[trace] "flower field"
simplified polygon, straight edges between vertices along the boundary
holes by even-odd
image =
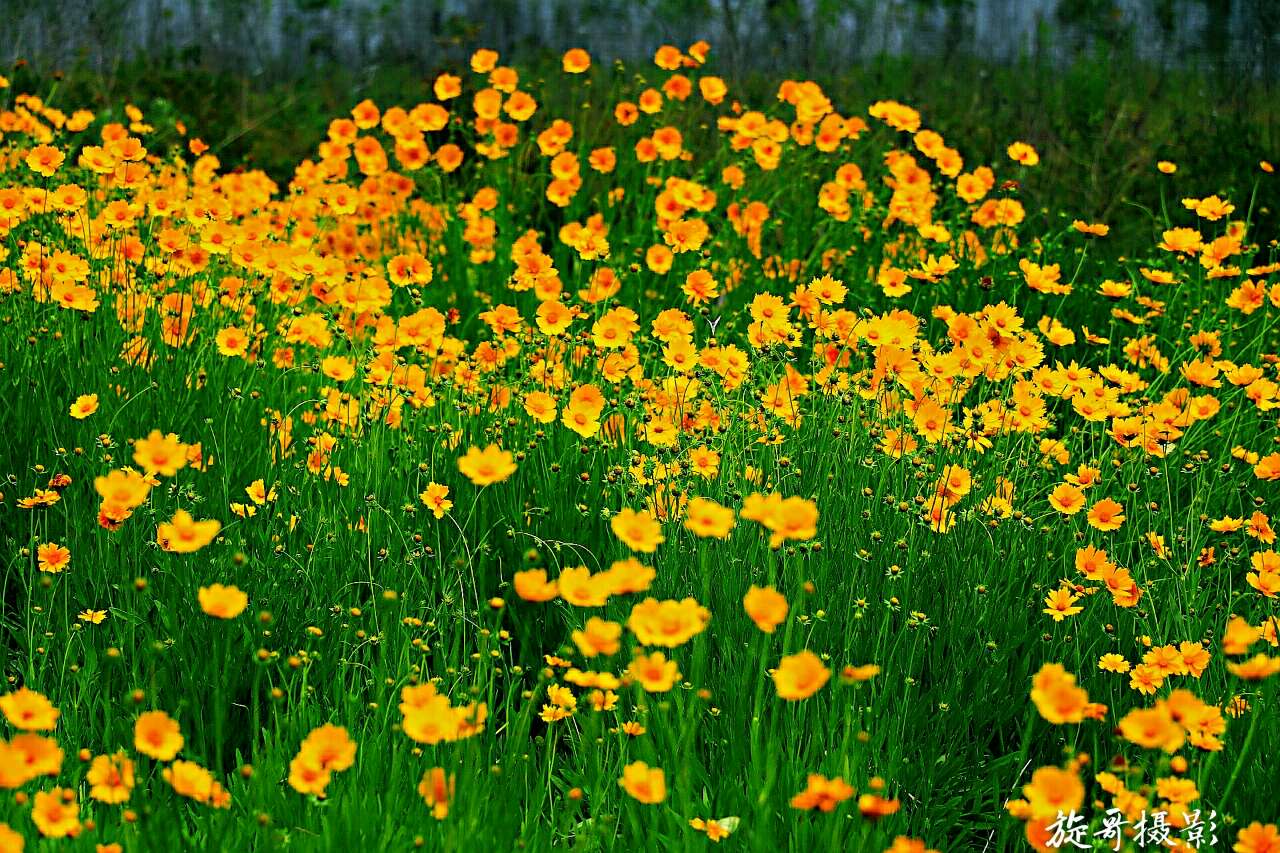
[[[1042,155],[1009,127],[1006,158],[983,165],[915,108],[891,99],[835,104],[817,83],[777,79],[775,99],[742,103],[704,43],[657,49],[652,65],[611,74],[583,50],[567,51],[552,75],[529,75],[488,49],[436,79],[426,103],[354,103],[286,181],[216,155],[196,129],[122,103],[92,111],[0,82],[0,529],[3,540],[0,850],[842,850],[1197,849],[1276,853],[1280,564],[1280,245],[1254,221],[1280,198],[1270,162],[1246,186],[1222,186],[1179,166],[1175,139],[1159,162],[1161,205],[1120,207],[1150,237],[1140,246],[1113,246],[1109,223],[1025,200]]]

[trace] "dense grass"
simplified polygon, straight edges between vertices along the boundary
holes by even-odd
[[[1165,809],[1172,778],[1190,779],[1224,846],[1252,821],[1274,822],[1275,678],[1237,669],[1231,616],[1265,629],[1252,654],[1276,644],[1267,518],[1276,496],[1276,289],[1249,304],[1245,281],[1275,288],[1274,175],[1258,167],[1275,115],[1251,106],[1238,149],[1212,152],[1194,129],[1217,109],[1207,98],[1160,97],[1127,117],[1129,98],[1082,68],[1027,103],[1016,69],[984,96],[898,66],[781,103],[775,81],[745,81],[717,106],[698,95],[693,66],[694,95],[620,127],[613,106],[672,76],[655,68],[522,74],[520,86],[541,104],[499,160],[476,153],[491,140],[471,108],[485,77],[464,69],[449,125],[424,134],[433,162],[409,169],[385,128],[373,127],[403,188],[376,162],[330,147],[322,170],[292,166],[315,153],[332,115],[350,111],[348,80],[321,80],[290,95],[239,91],[247,106],[231,120],[225,80],[190,75],[115,83],[92,98],[83,79],[44,89],[41,107],[11,98],[0,187],[24,192],[2,238],[5,408],[0,409],[6,674],[61,709],[52,737],[65,754],[53,777],[22,778],[12,747],[0,760],[19,788],[0,803],[0,819],[33,841],[32,796],[57,784],[78,790],[83,840],[135,849],[680,849],[712,846],[690,819],[729,819],[725,847],[819,849],[1014,849],[1054,816],[1038,806],[1053,766],[1084,782],[1077,805],[1097,829],[1107,807]],[[1026,215],[980,225],[951,177],[866,105],[894,94],[915,102],[971,170],[985,161],[996,173],[984,195]],[[226,808],[179,795],[134,738],[137,718],[162,709],[182,726],[182,758],[206,767],[231,796]],[[771,153],[733,145],[733,98],[783,122],[835,112],[868,123],[823,153],[796,127]],[[435,743],[410,739],[402,689],[432,681],[454,706],[485,703],[484,731]],[[613,709],[593,710],[590,689],[566,682],[568,665],[625,676],[636,646],[673,658],[683,676],[666,692],[624,680]],[[157,475],[128,514],[95,489],[95,479],[126,466],[158,469],[146,437],[155,429],[178,436],[191,463]],[[144,108],[147,173],[129,178],[118,139],[99,175],[79,160],[130,101]],[[574,606],[568,577],[633,557],[657,571],[647,592],[611,594],[602,606]],[[342,726],[357,746],[353,763],[310,794],[298,773],[319,761],[301,742],[324,723]],[[1059,662],[1102,708],[1071,705],[1073,722],[1053,723],[1029,696],[1034,674]],[[126,750],[138,781],[124,805],[91,800],[85,758]],[[534,139],[558,117],[572,123],[579,184],[552,198],[552,158]],[[1151,696],[1098,666],[1104,653],[1133,664],[1167,644],[1185,644]],[[850,798],[826,812],[792,804],[814,772],[897,801],[897,810]],[[831,679],[805,699],[785,700],[771,675],[786,655],[817,653]],[[672,647],[641,638],[645,597],[697,600],[711,621],[683,611]],[[1145,749],[1123,721],[1169,700],[1186,725],[1162,717],[1171,750]],[[158,545],[179,508],[222,528],[189,554]],[[634,368],[616,370],[602,317],[624,307],[635,313]],[[593,615],[625,626],[616,654],[586,658],[572,636]],[[682,520],[693,496],[730,509],[737,523],[725,538],[695,534]],[[784,622],[765,634],[743,610],[750,587],[775,587],[790,603]],[[510,451],[515,472],[487,485],[458,466],[471,447]],[[649,805],[618,783],[635,760],[665,770],[666,797]],[[369,82],[381,108],[435,101],[429,82]],[[1075,561],[1090,544],[1132,574],[1133,586],[1084,578]],[[1234,239],[1227,254],[1158,248],[1176,226]],[[626,508],[657,518],[665,542],[627,542],[611,522]],[[215,619],[198,590],[231,583],[249,595],[243,614]],[[639,162],[634,145],[664,127],[680,129],[683,156]],[[457,780],[445,814],[433,814],[417,783],[434,767]],[[526,601],[517,574],[538,569],[565,579],[554,601]],[[431,279],[394,283],[397,256],[419,253],[432,265]],[[50,107],[71,111],[94,104],[92,123],[47,134]],[[652,254],[697,220],[709,230],[666,264]],[[1222,708],[1221,751],[1181,741]],[[680,288],[699,269],[718,280],[721,293],[697,305]],[[557,270],[530,289],[527,230]],[[1104,497],[1120,503],[1127,519],[1113,530],[1085,520]],[[1065,584],[1083,610],[1054,622],[1044,599]],[[89,190],[85,204],[58,214],[44,206],[67,183]],[[565,331],[538,327],[540,304],[581,310]],[[185,114],[187,135],[214,144],[220,168],[191,154],[174,121]],[[434,307],[441,325],[416,339],[397,321]],[[540,424],[523,403],[536,390],[556,398],[556,419]],[[1017,138],[1039,143],[1040,165],[1019,166],[1004,151]],[[448,487],[453,506],[438,519],[420,497],[432,482]],[[1067,513],[1058,487],[1083,475],[1084,511]],[[607,248],[562,230],[595,215]],[[1181,204],[1217,192],[1235,204],[1226,215]],[[42,571],[41,544],[70,549],[63,571]],[[1211,656],[1201,674],[1177,673],[1197,643]],[[67,161],[43,175],[38,144],[46,139]],[[1044,284],[1023,262],[1061,266],[1061,284]],[[614,296],[586,292],[606,269],[622,283]],[[592,170],[590,152],[615,145],[617,168]],[[64,473],[58,501],[21,505]],[[1071,224],[1104,217],[1113,234],[1092,238]],[[121,228],[105,224],[120,200],[140,205]],[[97,410],[80,419],[68,412],[80,395],[97,394]],[[567,685],[578,706],[561,720],[550,710]],[[886,266],[908,274],[909,292],[882,285]],[[741,371],[716,370],[729,345],[745,357]],[[519,328],[502,328],[492,309],[517,308]],[[441,167],[446,143],[463,150],[460,169]],[[570,403],[584,385],[601,392],[597,406]],[[847,162],[845,208],[829,186]],[[1121,798],[1100,771],[1111,770],[1137,797]],[[654,213],[674,190],[684,202],[673,216]],[[157,198],[180,203],[176,216],[157,216]],[[946,254],[957,268],[929,273],[927,263]],[[559,416],[589,411],[580,432]],[[700,364],[681,368],[683,340]],[[961,469],[970,483],[938,488]]]

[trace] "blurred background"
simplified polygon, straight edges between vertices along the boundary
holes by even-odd
[[[1155,159],[1174,158],[1204,193],[1254,185],[1260,159],[1280,159],[1277,83],[1280,76],[1280,0],[542,0],[0,0],[0,55],[17,90],[58,94],[60,105],[110,109],[132,100],[153,118],[179,117],[227,162],[253,164],[282,179],[315,148],[329,120],[366,96],[383,105],[429,100],[431,82],[441,69],[462,69],[475,47],[492,47],[523,70],[526,85],[559,73],[558,57],[567,47],[585,47],[595,59],[594,82],[602,93],[622,76],[653,74],[652,53],[659,44],[712,43],[709,72],[726,78],[734,95],[754,106],[770,105],[781,78],[817,79],[845,114],[861,113],[872,100],[896,97],[924,111],[925,121],[960,147],[968,162],[996,162],[1011,139],[1032,141],[1044,156],[1037,180],[1053,190],[1055,207],[1103,219],[1120,204],[1157,204]],[[538,93],[551,115],[580,105],[556,103],[556,87]]]
[[[882,56],[950,57],[965,52],[1001,63],[1029,59],[1064,65],[1084,56],[1123,52],[1157,64],[1250,76],[1274,76],[1280,56],[1280,3],[1270,0],[548,0],[62,0],[51,2],[2,0],[10,60],[23,57],[57,65],[83,65],[101,72],[141,53],[219,70],[276,76],[299,76],[318,64],[338,63],[352,68],[400,62],[426,69],[461,45],[477,43],[517,56],[582,47],[610,59],[645,60],[658,43],[710,40],[732,73],[783,68],[811,73]]]

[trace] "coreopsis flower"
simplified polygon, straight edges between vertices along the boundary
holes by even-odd
[[[1068,483],[1061,483],[1049,494],[1049,503],[1056,510],[1065,515],[1073,515],[1083,509],[1085,505],[1085,498],[1083,492],[1077,487]]]
[[[727,539],[735,524],[734,510],[722,506],[714,501],[699,497],[690,500],[685,511],[685,527],[699,537],[711,537]]]
[[[639,684],[646,692],[660,693],[669,691],[682,676],[675,661],[667,659],[662,652],[656,651],[649,654],[636,653],[627,670],[627,675],[633,681]]]
[[[665,539],[661,531],[661,525],[653,515],[647,512],[639,512],[625,507],[611,518],[610,525],[615,536],[632,550],[652,554]]]
[[[98,395],[94,394],[85,394],[77,397],[70,407],[70,416],[78,420],[84,420],[97,411],[99,406]]]
[[[13,692],[0,696],[0,710],[11,725],[18,729],[26,731],[52,731],[56,726],[60,712],[44,695],[26,687],[22,687]]]
[[[1066,813],[1077,810],[1082,806],[1085,794],[1084,786],[1075,770],[1049,766],[1039,768],[1032,774],[1031,781],[1023,787],[1023,795],[1026,799],[1029,817],[1039,819],[1051,819],[1061,812]]]
[[[789,606],[785,597],[771,586],[763,588],[752,585],[744,597],[743,608],[760,631],[771,635],[786,618]]]
[[[830,671],[823,663],[819,656],[808,650],[804,650],[795,654],[783,657],[772,676],[780,698],[793,701],[809,698],[826,684],[830,677]]]
[[[664,601],[648,598],[633,607],[626,625],[640,643],[647,646],[658,646],[673,648],[682,645],[694,636],[705,630],[711,616],[710,611],[690,597],[679,601],[670,600]]]
[[[505,481],[515,472],[516,466],[513,455],[495,444],[490,444],[484,450],[474,447],[470,448],[466,454],[458,460],[458,469],[476,486],[487,486]]]
[[[215,808],[228,808],[230,804],[230,795],[207,769],[191,761],[177,760],[161,771],[162,778],[180,795],[211,806]]]
[[[121,750],[112,755],[99,755],[94,758],[85,779],[90,786],[89,796],[96,801],[108,804],[119,804],[127,801],[135,784],[133,761]]]
[[[453,501],[449,499],[449,487],[431,481],[420,495],[421,502],[431,510],[435,518],[441,519],[453,508]]]
[[[158,761],[171,761],[184,746],[184,739],[179,724],[163,711],[149,711],[140,715],[135,723],[134,745],[138,751]]]
[[[803,810],[817,809],[824,812],[832,812],[838,804],[847,800],[855,794],[855,789],[850,786],[839,776],[828,778],[820,774],[808,774],[806,788],[792,797],[790,803],[792,808]]]
[[[635,761],[625,766],[618,784],[633,798],[643,804],[659,804],[667,798],[667,791],[664,772],[661,768],[651,767],[643,761]]]
[[[597,617],[591,617],[587,621],[583,629],[573,631],[570,638],[583,656],[589,658],[599,655],[612,655],[618,653],[622,628],[620,624],[604,620]]]
[[[1043,665],[1033,679],[1031,698],[1043,718],[1054,724],[1077,723],[1083,721],[1089,702],[1088,693],[1076,685],[1076,678],[1059,664],[1051,663]]]
[[[1010,144],[1007,149],[1008,157],[1024,166],[1031,167],[1037,165],[1040,159],[1038,154],[1034,147],[1027,143],[1018,141]]]
[[[1098,667],[1101,671],[1124,674],[1130,670],[1130,664],[1123,656],[1115,653],[1106,653],[1099,658]]]
[[[6,745],[0,740],[0,787],[17,788],[29,781],[43,775],[56,776],[60,773],[64,756],[62,750],[52,738],[28,732],[14,736]]]
[[[312,730],[301,744],[300,751],[312,755],[323,768],[334,771],[342,771],[350,768],[354,763],[357,747],[345,728],[331,724],[324,724]]]
[[[221,529],[221,522],[215,519],[211,520],[196,521],[186,510],[178,509],[170,521],[159,525],[157,531],[157,542],[163,550],[175,553],[193,553],[208,545],[217,535]]]
[[[452,774],[446,774],[442,767],[433,767],[426,771],[418,786],[418,791],[431,811],[433,817],[437,820],[442,820],[447,817],[449,808],[454,798],[456,786],[456,777]]]
[[[1247,826],[1241,828],[1238,832],[1233,849],[1236,853],[1277,853],[1280,849],[1280,831],[1274,823],[1264,825],[1259,821],[1253,821]]]
[[[61,167],[65,160],[65,154],[59,149],[47,144],[42,144],[33,148],[26,156],[25,163],[35,173],[43,177],[51,177]]]
[[[41,543],[37,549],[37,565],[40,570],[49,573],[60,573],[68,567],[71,559],[71,553],[69,549],[56,543]]]
[[[318,763],[314,755],[298,752],[290,762],[289,767],[288,784],[298,793],[320,797],[324,797],[332,776],[332,772]]]
[[[147,472],[161,476],[171,477],[188,464],[187,445],[182,443],[175,433],[164,434],[157,430],[153,430],[147,437],[136,441],[134,445],[134,462]]]
[[[877,676],[881,671],[881,667],[876,664],[866,664],[862,665],[848,665],[843,668],[840,675],[842,682],[846,684],[853,684],[868,681]]]
[[[1074,603],[1081,597],[1068,587],[1057,587],[1043,600],[1046,606],[1042,612],[1051,616],[1055,622],[1060,622],[1083,611],[1083,608]]]
[[[152,486],[147,477],[131,469],[114,470],[107,475],[95,478],[94,485],[97,492],[102,499],[104,509],[110,509],[118,513],[126,513],[145,502]]]
[[[1134,744],[1149,749],[1161,749],[1169,753],[1175,752],[1185,742],[1185,731],[1173,718],[1166,706],[1159,704],[1152,708],[1131,710],[1120,720],[1119,731],[1122,737]]]
[[[200,587],[198,591],[198,599],[201,608],[207,615],[222,619],[232,619],[242,613],[247,606],[248,598],[246,594],[234,586],[226,586],[216,583],[206,587]]]
[[[349,769],[353,764],[357,745],[350,738],[345,728],[327,723],[314,729],[302,742],[298,752],[290,762],[289,784],[300,793],[324,797],[333,773]]]
[[[1262,681],[1280,673],[1280,657],[1270,657],[1264,654],[1258,654],[1251,658],[1240,662],[1232,662],[1227,665],[1228,671],[1237,677],[1247,681]]]
[[[1089,525],[1100,531],[1113,531],[1119,529],[1126,519],[1122,505],[1109,498],[1105,498],[1093,504],[1088,511],[1087,518]]]
[[[518,572],[513,576],[513,585],[518,596],[523,600],[535,602],[545,602],[555,599],[559,594],[557,581],[548,580],[545,569],[531,569]]]
[[[79,804],[74,790],[56,787],[48,791],[39,791],[34,796],[32,812],[32,819],[41,835],[48,838],[76,837],[83,827],[79,818]]]
[[[4,853],[22,853],[25,845],[25,840],[23,836],[14,830],[6,823],[0,822],[0,850]]]
[[[690,827],[705,834],[710,841],[717,843],[731,834],[739,826],[739,819],[735,817],[730,817],[715,819],[695,817],[689,821]]]
[[[777,494],[768,495],[754,494],[747,497],[740,514],[745,519],[756,521],[771,532],[770,547],[777,548],[784,542],[790,540],[808,540],[816,536],[816,523],[819,516],[816,504],[812,501],[797,497],[784,498]]]
[[[861,815],[866,819],[874,821],[896,813],[900,808],[900,801],[895,798],[886,798],[876,794],[862,794],[858,800],[858,808]]]
[[[583,73],[589,69],[591,64],[591,58],[587,51],[580,48],[572,48],[565,52],[562,58],[562,65],[563,69],[566,73],[577,74]]]

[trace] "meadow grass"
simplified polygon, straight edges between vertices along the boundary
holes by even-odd
[[[202,149],[221,129],[183,126],[118,102],[89,113],[55,91],[10,97],[0,120],[0,311],[6,405],[0,409],[7,740],[0,751],[0,850],[119,844],[123,850],[606,849],[1004,850],[1044,844],[1057,811],[1078,810],[1097,832],[1112,807],[1134,824],[1151,812],[1212,817],[1216,849],[1275,850],[1275,604],[1280,577],[1269,513],[1276,496],[1280,266],[1274,234],[1257,223],[1276,193],[1271,164],[1258,162],[1242,184],[1208,186],[1170,164],[1142,163],[1161,203],[1116,209],[1107,224],[1025,191],[1055,155],[1007,138],[985,173],[950,128],[897,102],[833,97],[815,84],[776,81],[755,100],[720,90],[697,45],[634,75],[590,67],[520,79],[480,54],[418,100],[364,102],[308,140],[310,159],[277,180]],[[293,129],[287,108],[271,119],[275,134]]]

